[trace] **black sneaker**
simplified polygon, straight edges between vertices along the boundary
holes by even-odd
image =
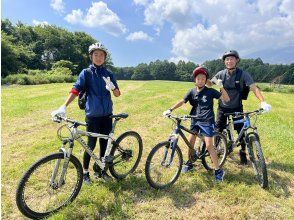
[[[102,171],[100,167],[95,163],[94,162],[93,169],[94,173],[94,177],[97,179],[97,178],[101,178],[102,176]]]
[[[240,150],[239,153],[240,157],[240,161],[241,165],[247,165],[248,161],[247,162],[246,152],[245,152],[242,150]]]
[[[101,173],[101,177],[106,181],[112,181],[113,178],[112,177],[108,175],[106,171],[102,171]]]
[[[86,184],[90,184],[91,182],[89,172],[85,173],[83,175],[83,183]]]

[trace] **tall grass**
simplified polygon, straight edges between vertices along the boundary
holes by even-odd
[[[267,162],[269,175],[269,190],[263,190],[256,183],[251,167],[238,165],[237,149],[225,165],[226,174],[224,182],[220,184],[214,184],[212,173],[208,173],[197,161],[196,171],[185,175],[181,175],[176,184],[169,189],[161,191],[151,189],[145,180],[144,171],[145,160],[152,147],[157,143],[166,139],[172,130],[172,125],[171,121],[162,117],[162,112],[182,98],[189,88],[193,87],[193,83],[160,81],[119,81],[122,96],[114,99],[114,113],[125,112],[129,113],[129,118],[119,122],[116,132],[116,137],[125,130],[134,130],[140,133],[143,139],[144,149],[142,160],[135,174],[122,181],[107,183],[96,180],[89,186],[83,186],[81,192],[73,203],[58,213],[50,217],[50,219],[174,219],[294,219],[294,213],[294,113],[294,95],[270,92],[264,92],[267,102],[273,106],[273,110],[268,114],[264,114],[258,118],[257,124],[261,138],[261,142]],[[41,157],[49,153],[58,151],[61,144],[56,136],[56,130],[61,125],[53,123],[50,119],[50,112],[60,106],[65,99],[72,84],[56,84],[29,86],[14,86],[2,88],[2,154],[1,158],[2,196],[2,219],[23,219],[15,204],[15,192],[18,181],[29,165]],[[67,116],[80,120],[84,120],[84,112],[78,109],[76,101],[67,108]],[[259,102],[251,93],[249,98],[244,104],[246,110],[253,110],[259,108]],[[190,107],[187,103],[183,108],[175,111],[176,114],[188,114]],[[77,145],[73,152],[78,158],[82,159],[83,150]],[[187,151],[181,141],[180,144],[186,159]]]

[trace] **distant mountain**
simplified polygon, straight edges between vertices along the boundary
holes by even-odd
[[[289,47],[280,49],[270,49],[264,50],[249,54],[243,58],[261,58],[264,63],[277,64],[289,64],[294,63],[294,46]]]

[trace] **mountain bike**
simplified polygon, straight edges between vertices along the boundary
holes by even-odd
[[[227,113],[224,115],[228,116],[228,122],[225,129],[222,133],[228,138],[228,144],[229,152],[233,151],[233,147],[234,148],[240,145],[243,140],[247,147],[249,158],[252,164],[255,175],[259,184],[263,188],[268,188],[268,180],[267,169],[263,152],[261,147],[260,140],[258,133],[257,128],[255,124],[257,120],[257,116],[261,114],[264,110],[262,109],[249,112],[241,112]],[[236,124],[244,124],[236,140],[233,134],[234,130],[233,125]],[[255,117],[254,123],[251,123],[251,117]]]
[[[21,213],[30,218],[37,219],[46,217],[57,211],[63,207],[71,203],[78,195],[83,182],[83,169],[79,159],[72,154],[76,140],[94,160],[96,165],[100,167],[100,169],[105,171],[109,169],[112,176],[117,179],[123,179],[129,174],[134,172],[138,165],[142,155],[143,146],[141,137],[136,131],[128,131],[122,134],[116,139],[114,139],[114,132],[117,122],[121,119],[125,119],[129,115],[125,113],[109,116],[114,119],[112,130],[109,135],[102,134],[84,131],[79,129],[80,126],[87,126],[86,123],[76,121],[65,117],[59,116],[54,117],[52,121],[60,123],[62,121],[66,123],[58,129],[58,136],[62,141],[62,145],[59,152],[48,155],[40,159],[32,165],[23,175],[18,185],[16,192],[16,204]],[[95,155],[83,139],[82,136],[96,137],[108,140],[105,156],[101,158]],[[64,128],[69,135],[64,135]]]
[[[185,144],[193,151],[193,155],[189,155],[189,160],[194,163],[196,160],[201,159],[203,166],[209,171],[213,170],[213,165],[208,151],[206,148],[203,136],[197,132],[192,131],[180,124],[182,121],[193,118],[198,119],[194,116],[186,116],[180,117],[172,115],[166,116],[173,121],[175,126],[173,131],[168,138],[168,140],[157,144],[151,151],[148,156],[145,166],[145,172],[146,178],[150,186],[157,189],[161,189],[166,188],[170,186],[175,183],[179,176],[181,172],[183,161],[182,151],[178,145],[178,140],[180,136],[183,139]],[[213,146],[217,152],[219,164],[220,168],[224,165],[226,158],[227,154],[226,137],[222,134],[216,131],[213,137]],[[196,149],[190,144],[183,131],[185,131],[189,133],[197,136]]]

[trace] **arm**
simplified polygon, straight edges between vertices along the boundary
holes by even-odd
[[[177,102],[177,103],[169,109],[172,111],[180,107],[185,103],[184,100],[180,100],[182,101]]]
[[[221,95],[220,99],[224,102],[229,102],[230,100],[230,99],[227,92],[226,91],[223,87],[220,88],[221,94]]]
[[[213,85],[212,81],[209,79],[207,79],[206,84],[208,87],[212,87]]]
[[[70,93],[70,94],[64,104],[66,107],[77,97],[77,95],[73,93]]]
[[[250,85],[250,90],[253,91],[253,92],[258,99],[262,102],[265,102],[265,100],[261,92],[257,87],[255,84],[251,84],[253,85]]]

